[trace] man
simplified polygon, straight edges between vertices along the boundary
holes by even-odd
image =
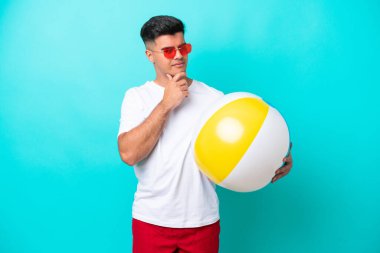
[[[219,219],[219,203],[214,184],[198,170],[195,164],[191,149],[191,142],[198,116],[216,99],[221,97],[223,93],[201,82],[189,78],[186,74],[188,55],[191,51],[191,45],[184,40],[184,24],[176,18],[169,16],[156,16],[147,21],[141,29],[141,35],[146,47],[146,56],[153,65],[156,73],[155,81],[149,81],[140,86],[129,89],[126,93],[122,105],[118,143],[121,159],[126,163],[134,167],[138,183],[132,210],[133,252],[142,253],[148,252],[161,253],[183,252],[206,253],[218,253],[220,228]],[[278,170],[273,182],[288,173],[291,168],[291,156],[287,156],[284,166]]]

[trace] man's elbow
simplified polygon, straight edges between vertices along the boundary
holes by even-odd
[[[130,166],[133,166],[138,162],[136,158],[133,154],[129,153],[124,153],[120,152],[120,156],[122,161]]]
[[[125,147],[126,146],[121,144],[126,142],[127,132],[124,132],[118,136],[118,144],[119,154],[122,161],[127,164],[131,166],[133,166],[138,162],[136,156],[136,154],[129,149]]]

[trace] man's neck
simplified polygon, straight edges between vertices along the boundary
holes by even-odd
[[[169,81],[167,77],[162,77],[156,76],[156,79],[154,81],[155,83],[163,87],[166,87],[168,83],[168,81]]]

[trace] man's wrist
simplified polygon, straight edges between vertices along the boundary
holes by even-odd
[[[159,104],[159,106],[161,110],[164,114],[166,114],[171,113],[169,112],[173,109],[172,106],[171,106],[164,102],[166,101],[162,100]]]

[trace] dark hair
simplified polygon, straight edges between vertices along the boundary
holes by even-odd
[[[141,29],[140,34],[141,37],[144,42],[145,43],[149,41],[154,41],[158,37],[162,35],[173,35],[178,32],[180,32],[184,33],[184,25],[182,21],[174,17],[165,15],[161,15],[159,16],[155,16],[151,18],[145,23]]]

